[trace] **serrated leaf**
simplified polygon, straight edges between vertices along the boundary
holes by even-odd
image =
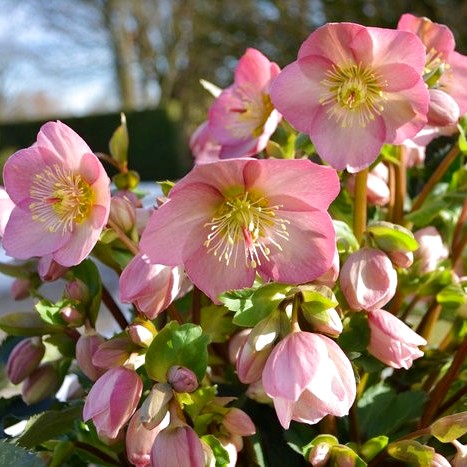
[[[234,331],[235,331],[236,327],[232,322],[232,318],[230,310],[223,306],[213,305],[201,308],[201,317],[200,324],[205,334],[209,335],[211,342],[218,343],[225,342]]]
[[[201,327],[190,323],[180,325],[176,322],[172,321],[165,326],[156,336],[149,347],[146,354],[145,366],[149,377],[159,382],[167,382],[167,371],[174,365],[178,365],[186,367],[192,370],[196,375],[199,382],[204,376],[206,371],[208,359],[208,354],[207,347],[209,343],[209,337],[204,334]]]
[[[48,440],[62,435],[72,429],[75,421],[81,419],[83,406],[78,404],[78,406],[70,407],[60,411],[52,410],[34,416],[30,418],[22,434],[18,439],[18,444],[26,448],[32,448]]]
[[[111,155],[121,166],[125,166],[127,162],[128,156],[129,139],[128,134],[126,119],[125,115],[121,112],[121,123],[119,127],[115,130],[109,142],[109,150]]]
[[[0,444],[0,466],[7,466],[36,467],[45,466],[45,463],[38,456],[33,453],[29,452],[22,448],[18,446],[13,445],[3,441]]]
[[[379,248],[385,251],[397,251],[410,252],[418,249],[418,243],[411,231],[402,226],[384,221],[380,221],[369,224],[367,231],[371,236],[378,248]]]
[[[19,336],[36,336],[48,334],[62,333],[66,326],[60,325],[53,325],[45,323],[37,312],[13,312],[0,317],[0,329],[1,329],[8,334]]]

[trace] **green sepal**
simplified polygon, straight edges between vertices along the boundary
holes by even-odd
[[[200,326],[189,323],[181,325],[174,321],[171,321],[157,334],[147,350],[145,361],[145,366],[148,376],[152,379],[159,382],[167,382],[167,373],[170,368],[175,365],[180,365],[192,370],[200,382],[203,378],[206,371],[208,360],[208,352],[207,347],[209,343],[209,337],[204,334]]]
[[[119,190],[132,190],[137,187],[140,181],[140,176],[136,171],[130,170],[126,172],[118,173],[112,177],[112,181]]]
[[[339,255],[345,254],[349,254],[358,250],[359,248],[359,244],[356,238],[348,224],[342,221],[337,220],[333,220],[333,224],[335,229],[336,235],[337,248]]]
[[[360,449],[360,453],[363,457],[365,461],[370,461],[386,448],[388,443],[389,439],[386,435],[381,435],[372,438],[368,440],[362,445]]]

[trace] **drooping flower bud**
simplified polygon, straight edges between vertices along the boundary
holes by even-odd
[[[333,307],[325,310],[321,310],[315,313],[303,313],[306,319],[313,327],[315,331],[329,335],[333,337],[338,337],[343,330],[343,326],[342,321],[337,311]]]
[[[13,384],[18,384],[27,378],[39,365],[45,353],[45,347],[40,337],[22,339],[12,350],[7,361],[6,371],[9,379]]]
[[[390,196],[390,191],[388,185],[388,169],[384,164],[380,163],[372,170],[368,174],[366,186],[366,196],[368,204],[379,206],[384,206],[389,202]],[[350,175],[347,181],[347,189],[353,197],[355,193],[355,183],[356,179],[355,175]]]
[[[11,295],[14,300],[21,300],[26,298],[30,296],[31,281],[28,279],[16,278],[13,282],[10,289]]]
[[[150,321],[146,322],[151,324],[154,330],[150,329],[150,327],[143,324],[137,322],[133,323],[128,326],[128,332],[131,339],[133,343],[142,347],[148,347],[151,343],[155,336],[155,331],[156,331],[154,327]]]
[[[342,291],[350,307],[355,310],[370,310],[380,308],[390,301],[394,295],[397,285],[397,274],[388,256],[380,250],[364,247],[349,256],[342,267],[339,280]]]
[[[181,366],[172,366],[168,371],[167,375],[167,379],[170,385],[171,385],[175,392],[186,392],[190,393],[197,389],[198,385],[198,381],[196,376],[194,372],[188,368]]]
[[[39,258],[38,265],[38,273],[40,277],[43,281],[54,281],[64,276],[68,269],[68,268],[59,264],[54,260],[52,259],[52,255],[46,255]]]
[[[410,368],[414,360],[424,355],[418,346],[423,346],[427,344],[426,340],[410,329],[406,324],[390,313],[384,310],[379,309],[368,312],[368,321],[370,328],[370,342],[368,346],[368,351],[378,359],[389,366],[396,368]]]
[[[22,387],[22,399],[27,405],[31,405],[41,401],[55,394],[59,387],[59,382],[57,370],[52,364],[48,363],[37,367],[24,381]]]
[[[140,350],[131,340],[126,334],[125,336],[114,337],[103,343],[99,347],[95,352],[92,358],[93,365],[107,369],[120,366],[126,363],[132,352]]]
[[[231,364],[235,365],[241,348],[242,347],[251,331],[251,329],[243,329],[236,333],[230,338],[228,346],[228,350],[229,360]]]
[[[435,127],[439,126],[441,127],[456,124],[460,116],[460,111],[459,106],[455,100],[447,93],[440,89],[429,89],[430,100],[428,114],[427,113],[428,124]]]
[[[82,302],[87,302],[90,298],[90,294],[88,286],[85,283],[78,279],[73,280],[68,282],[65,287],[65,296],[70,299]]]
[[[81,370],[87,377],[93,381],[96,381],[105,371],[104,369],[93,364],[93,356],[101,344],[105,343],[105,338],[94,331],[82,335],[78,340],[76,346],[76,359]]]
[[[411,251],[407,252],[399,251],[393,251],[386,253],[392,262],[394,266],[405,269],[410,267],[413,263],[414,259],[414,255]]]
[[[77,327],[81,326],[84,322],[84,317],[78,309],[72,306],[66,306],[61,308],[59,312],[60,316],[69,326],[73,327]]]
[[[272,403],[272,399],[266,393],[263,387],[261,379],[250,384],[247,389],[245,395],[249,398],[256,401],[256,402],[264,404],[268,404]]]
[[[437,268],[438,262],[448,257],[448,250],[444,244],[441,236],[435,227],[429,226],[415,232],[414,235],[419,244],[419,248],[415,253],[416,263],[420,272],[425,273],[433,271]]]
[[[457,451],[457,452],[453,459],[452,460],[452,466],[455,467],[464,467],[467,463],[467,446],[462,444],[458,441],[453,439],[452,443],[455,447]]]
[[[256,433],[256,428],[253,422],[249,416],[242,410],[237,408],[230,408],[226,415],[222,418],[222,423],[226,429],[229,433],[234,434],[241,436],[250,436]]]
[[[115,223],[119,228],[125,232],[130,232],[134,226],[136,222],[136,210],[135,206],[128,198],[120,196],[115,198],[115,196],[111,198],[109,219]]]

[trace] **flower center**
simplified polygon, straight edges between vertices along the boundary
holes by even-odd
[[[246,267],[256,268],[261,265],[261,258],[269,260],[270,250],[268,246],[274,245],[278,250],[283,251],[279,241],[288,240],[287,224],[290,222],[275,215],[282,205],[270,206],[264,197],[259,197],[247,192],[240,195],[226,199],[218,209],[210,222],[206,223],[204,227],[209,227],[210,231],[204,244],[208,249],[208,253],[212,253],[218,257],[219,261],[224,260],[228,266],[232,259],[235,268],[239,254],[244,259]]]
[[[32,215],[33,220],[43,223],[48,231],[53,232],[60,230],[64,233],[73,230],[74,225],[82,222],[88,217],[94,202],[95,194],[90,185],[77,174],[72,173],[65,170],[57,165],[52,167],[48,167],[40,173],[35,175],[33,182],[30,189],[30,195],[33,200],[29,205]]]
[[[334,117],[343,128],[351,126],[355,123],[364,128],[368,122],[374,120],[376,115],[380,115],[384,108],[382,104],[385,98],[381,88],[387,84],[377,77],[371,69],[363,67],[361,64],[357,65],[354,64],[346,67],[340,67],[333,65],[332,69],[328,70],[325,78],[320,83],[326,88],[319,101],[322,105],[327,107],[326,111],[330,118]]]

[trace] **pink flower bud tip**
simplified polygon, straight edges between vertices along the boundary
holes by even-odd
[[[40,338],[25,338],[12,349],[7,362],[6,370],[8,377],[13,384],[18,384],[28,377],[39,365],[45,353],[45,347]]]
[[[167,379],[168,381],[176,392],[193,392],[198,386],[198,381],[196,376],[193,371],[185,367],[179,366],[172,366],[169,370],[167,374]]]
[[[59,389],[58,384],[59,383],[57,370],[55,368],[52,364],[44,364],[36,369],[27,377],[22,386],[22,399],[28,406],[39,402],[53,395]]]

